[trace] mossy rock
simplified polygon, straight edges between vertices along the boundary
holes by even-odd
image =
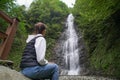
[[[13,61],[7,60],[0,60],[0,65],[2,65],[8,67],[13,68],[13,63],[14,65]]]

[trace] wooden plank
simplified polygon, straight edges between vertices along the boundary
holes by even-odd
[[[0,11],[0,17],[2,18],[7,22],[11,24],[12,24],[13,20],[7,15],[3,12],[1,11]]]
[[[0,31],[0,39],[4,39],[7,38],[7,34],[4,33]]]

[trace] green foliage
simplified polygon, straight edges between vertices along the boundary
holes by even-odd
[[[8,11],[12,8],[13,2],[13,0],[0,0],[0,10],[4,10]]]
[[[81,29],[88,48],[89,53],[87,54],[89,55],[90,67],[90,68],[94,69],[91,71],[102,71],[102,73],[99,73],[106,76],[107,75],[117,77],[119,77],[120,73],[120,53],[120,39],[119,35],[120,31],[119,25],[120,16],[119,18],[120,10],[120,1],[118,0],[76,0],[76,3],[74,9],[72,10],[75,16],[75,22],[80,30]]]
[[[47,23],[53,24],[54,23],[59,23],[61,19],[62,21],[63,17],[67,15],[68,13],[68,9],[66,5],[60,1],[58,0],[50,0],[52,1],[46,0],[37,0],[35,1],[31,4],[30,9],[29,9],[27,14],[29,14],[28,18],[29,22],[29,24],[33,25],[37,22],[41,21]]]
[[[112,14],[120,7],[119,2],[119,0],[76,0],[76,2],[73,13],[74,13],[75,16],[76,14],[76,18],[79,18],[79,16],[81,20],[81,24],[87,24],[88,22],[93,21],[98,22],[99,20],[103,20],[110,16]]]

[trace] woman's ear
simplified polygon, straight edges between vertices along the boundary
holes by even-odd
[[[42,35],[45,36],[46,32],[46,29],[42,31]]]

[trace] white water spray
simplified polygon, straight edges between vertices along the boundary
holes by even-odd
[[[79,61],[79,56],[78,52],[79,54],[78,49],[78,37],[74,28],[74,18],[72,14],[68,14],[70,15],[68,16],[66,25],[67,29],[65,33],[65,34],[67,38],[67,39],[64,43],[63,47],[63,51],[62,52],[64,55],[65,62],[68,69],[67,68],[68,72],[68,75],[79,75],[80,70]]]

